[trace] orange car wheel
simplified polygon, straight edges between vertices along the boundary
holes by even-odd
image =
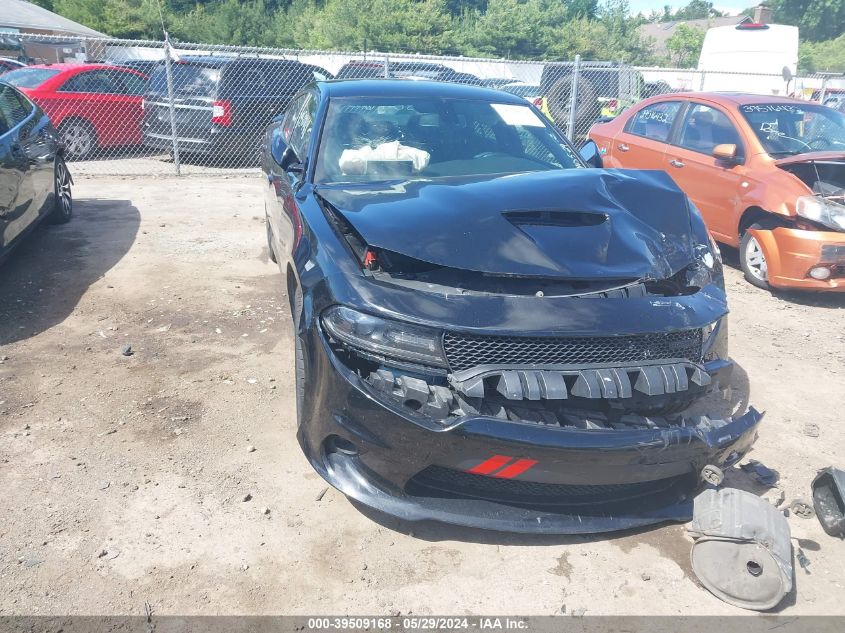
[[[760,288],[766,289],[770,288],[768,281],[768,268],[765,254],[758,240],[752,235],[750,231],[756,229],[763,229],[768,228],[758,223],[750,225],[743,235],[740,242],[739,255],[740,264],[745,277],[751,284]]]

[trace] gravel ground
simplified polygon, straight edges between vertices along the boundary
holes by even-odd
[[[125,178],[80,176],[76,181],[77,215],[68,226],[40,228],[0,269],[0,557],[0,614],[142,614],[146,602],[159,614],[553,614],[561,611],[592,614],[739,614],[698,586],[688,564],[690,542],[679,525],[601,537],[528,537],[469,530],[434,524],[404,524],[357,507],[322,481],[309,467],[295,440],[291,330],[282,276],[266,258],[260,178],[252,177]],[[745,284],[735,268],[728,268],[732,353],[738,365],[730,398],[734,404],[749,402],[767,412],[753,456],[778,472],[786,500],[806,495],[815,470],[833,464],[845,468],[845,388],[845,296],[774,296]],[[817,521],[789,517],[793,535],[811,563],[807,571],[796,568],[796,590],[779,607],[784,614],[845,614],[845,544],[824,534]],[[731,484],[764,493],[744,472],[730,471]]]

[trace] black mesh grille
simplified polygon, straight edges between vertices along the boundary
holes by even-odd
[[[406,491],[410,494],[460,497],[482,499],[517,505],[561,505],[578,506],[601,505],[639,499],[673,489],[682,483],[682,477],[677,477],[646,482],[596,485],[541,483],[473,474],[439,466],[430,466],[412,478],[406,486]]]
[[[506,365],[569,364],[576,365],[598,363],[633,363],[656,360],[683,359],[696,363],[701,362],[702,348],[702,331],[698,329],[661,333],[626,336],[582,337],[530,337],[482,336],[448,333],[444,334],[444,346],[449,365],[454,372],[482,365]]]

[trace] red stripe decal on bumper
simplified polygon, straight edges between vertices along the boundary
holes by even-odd
[[[495,455],[467,471],[468,473],[476,474],[487,475],[500,468],[512,460],[512,457],[499,455]]]
[[[493,476],[497,478],[501,478],[510,479],[526,471],[538,463],[536,460],[526,459],[519,459],[514,463],[504,468]]]

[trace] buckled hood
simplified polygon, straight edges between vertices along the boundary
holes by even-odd
[[[694,261],[696,241],[691,226],[691,205],[669,176],[663,172],[584,169],[570,169],[502,176],[458,177],[371,184],[319,185],[316,192],[348,221],[368,245],[438,265],[497,275],[593,280],[602,279],[661,279],[674,275]]]

